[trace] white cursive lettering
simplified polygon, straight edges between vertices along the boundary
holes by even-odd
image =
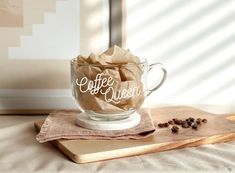
[[[78,79],[76,79],[76,83],[79,87],[79,88],[82,93],[89,92],[93,95],[98,93],[99,91],[104,97],[106,102],[111,102],[115,104],[119,104],[122,99],[130,98],[136,95],[140,95],[141,93],[141,92],[137,86],[132,88],[124,89],[116,91],[114,90],[113,86],[115,82],[111,76],[107,77],[109,78],[104,77],[104,75],[103,73],[99,73],[98,75],[97,73],[95,80],[90,80],[86,77],[83,77],[80,81],[79,83]]]

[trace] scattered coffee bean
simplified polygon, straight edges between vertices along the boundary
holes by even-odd
[[[198,125],[201,125],[201,120],[199,119],[197,119],[196,122]]]
[[[170,125],[168,123],[164,123],[164,127],[168,127]]]
[[[161,128],[165,127],[164,123],[160,123],[157,125]]]
[[[195,118],[191,117],[184,119],[173,118],[173,119],[166,122],[160,123],[158,123],[158,126],[161,128],[169,127],[170,125],[174,125],[171,127],[171,131],[174,133],[178,133],[179,129],[178,125],[179,126],[181,126],[183,128],[187,128],[191,127],[192,129],[197,130],[199,126],[203,121],[203,123],[207,123],[207,119],[203,118],[205,119],[197,118],[195,121]]]
[[[183,128],[189,128],[190,127],[188,123],[187,122],[183,122],[182,125]]]
[[[195,129],[195,131],[198,127],[199,126],[195,123],[193,124],[192,125],[192,129]]]
[[[179,127],[175,126],[174,125],[171,129],[172,132],[174,133],[178,133],[179,129]]]
[[[191,121],[187,121],[187,123],[190,127],[192,124],[192,122]]]
[[[175,124],[180,125],[182,124],[182,120],[176,119],[175,122]]]
[[[187,119],[191,122],[194,122],[195,119],[191,117],[190,117]]]
[[[203,124],[204,123],[207,123],[207,119],[202,119]]]

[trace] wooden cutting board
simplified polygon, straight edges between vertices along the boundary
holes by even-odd
[[[167,121],[173,118],[177,118],[181,119],[190,117],[199,118],[205,118],[209,121],[207,123],[200,126],[197,130],[180,128],[178,134],[173,134],[169,128],[157,128],[153,136],[140,140],[61,140],[56,140],[52,142],[65,154],[72,160],[77,163],[84,163],[97,161],[118,158],[129,156],[139,155],[148,153],[157,152],[188,147],[193,147],[208,144],[230,141],[235,139],[235,114],[219,115],[214,114],[206,112],[190,107],[181,107],[172,107],[154,108],[151,110],[153,119],[155,123],[159,123]],[[36,129],[39,131],[42,124],[43,120],[34,123]]]

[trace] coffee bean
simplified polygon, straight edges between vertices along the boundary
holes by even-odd
[[[195,123],[193,124],[192,125],[192,129],[195,129],[195,131],[198,127],[199,126]]]
[[[190,122],[194,122],[195,119],[192,117],[190,117],[188,118]]]
[[[164,127],[168,127],[170,125],[168,123],[164,123]]]
[[[190,127],[193,123],[191,121],[187,121],[187,123]]]
[[[199,119],[197,119],[196,122],[198,125],[201,125],[201,120]]]
[[[185,123],[182,123],[182,127],[185,128],[189,128],[190,127],[188,123],[187,122],[183,122]]]
[[[179,125],[182,124],[182,120],[176,119],[175,122],[175,124]]]
[[[202,119],[203,124],[204,123],[207,123],[207,119]]]
[[[174,124],[173,120],[169,120],[168,123],[168,124],[173,125]]]
[[[174,125],[171,129],[172,132],[174,133],[178,133],[179,129],[179,127],[175,126]]]
[[[165,127],[164,124],[165,123],[160,123],[157,125],[161,128]]]

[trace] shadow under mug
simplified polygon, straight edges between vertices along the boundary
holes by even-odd
[[[79,108],[87,114],[91,119],[96,120],[105,120],[110,121],[123,119],[127,118],[139,108],[140,108],[144,101],[146,97],[156,90],[164,83],[167,74],[166,70],[162,64],[156,63],[149,65],[148,64],[146,59],[141,59],[139,63],[134,63],[111,65],[87,64],[80,64],[76,58],[71,60],[71,75],[72,93],[75,100]],[[151,70],[156,68],[160,69],[162,73],[160,79],[153,79],[156,80],[154,85],[150,87],[147,86],[147,78],[148,74]]]

